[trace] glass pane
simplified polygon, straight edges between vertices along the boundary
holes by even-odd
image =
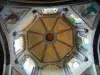
[[[71,72],[74,72],[80,65],[79,59],[78,61],[76,58],[71,59],[68,63],[69,68],[70,67]]]
[[[17,54],[21,51],[23,50],[23,41],[24,41],[22,37],[18,37],[20,38],[17,38],[14,42],[15,53]]]
[[[42,12],[44,14],[49,14],[56,13],[58,10],[58,8],[45,8],[47,9],[43,9]]]
[[[23,65],[24,69],[28,75],[31,75],[33,67],[35,67],[35,65],[34,61],[33,61],[29,58],[28,57]]]
[[[84,43],[87,44],[88,44],[88,39],[83,37],[84,38],[82,38]]]
[[[74,62],[73,65],[74,70],[75,69],[79,67],[79,63],[78,62]]]

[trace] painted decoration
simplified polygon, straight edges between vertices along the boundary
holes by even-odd
[[[25,8],[13,7],[7,7],[5,6],[1,12],[2,13],[0,13],[2,17],[6,23],[8,31],[10,31],[15,28],[18,22],[27,14],[30,9],[29,8]]]
[[[4,7],[4,8],[1,13],[2,16],[6,23],[7,21],[7,24],[15,24],[20,20],[21,20],[22,17],[27,13],[29,9],[23,8],[16,8],[8,7]]]
[[[93,3],[84,4],[82,5],[80,4],[76,5],[72,5],[71,7],[74,12],[75,10],[76,15],[77,15],[82,19],[84,24],[86,24],[89,28],[93,29],[94,27],[95,20],[97,19],[97,15],[99,15],[100,5],[97,5],[94,1]],[[98,9],[97,7],[98,6]]]
[[[97,14],[97,13],[100,9],[100,5],[99,5],[95,2],[91,3],[88,7],[87,5],[87,8],[84,8],[84,4],[79,10],[81,12],[81,16],[87,18],[89,18]]]

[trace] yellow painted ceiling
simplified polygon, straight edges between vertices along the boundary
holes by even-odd
[[[74,52],[75,44],[75,29],[71,23],[70,23],[64,18],[59,15],[54,15],[50,16],[46,15],[47,16],[42,16],[36,19],[37,20],[33,22],[30,28],[27,29],[29,30],[25,32],[28,32],[24,35],[28,36],[26,37],[27,41],[28,49],[31,54],[38,60],[43,63],[59,62],[70,54],[71,51],[71,53]]]

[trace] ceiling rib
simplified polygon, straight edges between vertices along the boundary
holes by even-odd
[[[43,34],[38,32],[30,31],[27,32],[31,33],[43,36]]]
[[[55,53],[56,51],[56,54],[60,62],[60,57],[54,44],[51,45],[53,46]]]
[[[36,46],[42,43],[43,41],[43,40],[37,43],[31,47],[30,46],[29,51]]]
[[[56,33],[58,34],[71,30],[71,28],[67,29],[65,29],[58,32]]]
[[[74,47],[58,39],[56,40],[67,46],[71,48]]]
[[[46,31],[47,31],[47,27],[46,27],[45,23],[44,23],[42,18],[40,18],[40,19],[45,30]]]
[[[43,54],[42,55],[41,61],[43,62],[45,54],[47,48],[47,44],[46,43]]]
[[[59,18],[59,16],[55,21],[54,25],[53,25],[52,29],[53,31],[55,27]]]

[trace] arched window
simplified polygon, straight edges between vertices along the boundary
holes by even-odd
[[[55,65],[47,65],[49,66],[45,66],[41,71],[41,74],[39,75],[63,75],[63,71],[62,68],[59,67]]]
[[[72,73],[73,72],[80,66],[80,63],[81,65],[80,61],[75,58],[73,58],[67,63]]]
[[[45,8],[47,9],[43,9],[42,12],[44,14],[52,14],[57,13],[58,9],[59,8]]]
[[[84,37],[82,37],[82,43],[83,41],[82,46],[83,47],[87,50],[88,50],[89,46],[89,42],[88,38]]]
[[[23,64],[23,68],[27,74],[27,75],[31,75],[33,70],[33,68],[37,67],[36,66],[34,60],[33,60],[29,57],[27,58],[26,58],[24,63]]]
[[[16,54],[17,54],[24,50],[24,40],[23,36],[19,36],[21,37],[17,37],[14,41],[14,50]]]

